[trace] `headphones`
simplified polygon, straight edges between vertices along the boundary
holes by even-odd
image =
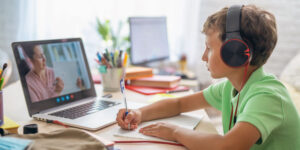
[[[225,41],[222,46],[221,49],[221,57],[222,59],[225,63],[226,64],[231,67],[240,67],[246,65],[250,62],[251,58],[251,54],[252,52],[248,45],[247,44],[242,38],[240,34],[241,13],[241,8],[242,10],[243,5],[233,5],[228,9],[226,19],[226,30],[225,37],[226,35]]]
[[[247,43],[243,40],[240,34],[241,12],[243,5],[233,5],[228,9],[226,19],[226,38],[221,48],[221,57],[225,64],[226,64],[231,67],[240,67],[244,66],[245,67],[243,80],[241,85],[241,89],[242,89],[246,81],[248,66],[250,64],[252,51],[249,47]],[[238,94],[238,98],[236,106],[234,111],[232,102],[231,104],[231,112],[229,124],[229,131],[231,128],[231,124],[235,125],[237,118],[237,114],[239,102],[240,92]]]

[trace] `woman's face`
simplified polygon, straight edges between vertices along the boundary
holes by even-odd
[[[219,78],[226,77],[233,71],[231,67],[227,66],[223,61],[221,57],[221,52],[222,42],[219,38],[219,32],[215,31],[216,30],[209,29],[209,30],[206,34],[206,48],[204,53],[202,57],[202,60],[206,62],[206,65],[211,74],[212,77],[215,78]]]
[[[38,46],[35,46],[33,50],[34,51],[33,60],[32,58],[33,69],[36,71],[41,71],[45,69],[46,67],[46,59],[44,54],[43,51],[42,47],[40,45],[36,45]]]

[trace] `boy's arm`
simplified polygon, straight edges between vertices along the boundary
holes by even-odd
[[[141,111],[142,117],[141,121],[145,121],[162,118],[168,117],[175,116],[183,112],[193,111],[194,110],[208,107],[210,106],[206,101],[203,95],[202,91],[195,93],[187,96],[163,100],[141,108],[139,110]]]
[[[215,134],[211,134],[195,132],[195,131],[182,128],[177,128],[173,133],[175,138],[176,136],[176,141],[183,144],[184,145],[189,149],[193,150],[200,149],[222,150],[248,150],[257,142],[260,137],[261,136],[259,131],[256,127],[249,123],[245,122],[238,122],[227,134],[223,136]]]

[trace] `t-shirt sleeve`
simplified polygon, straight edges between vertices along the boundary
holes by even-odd
[[[224,81],[222,81],[218,83],[214,84],[203,90],[203,94],[205,98],[206,101],[213,107],[221,111],[222,107],[222,93],[224,86],[226,82],[226,80]]]
[[[239,115],[238,114],[237,122],[247,122],[255,126],[259,131],[261,135],[261,137],[257,144],[260,144],[264,142],[268,137],[274,129],[282,124],[284,118],[283,111],[283,103],[280,97],[273,94],[265,93],[267,94],[261,94],[254,96],[250,99],[248,101],[244,108],[243,112]]]

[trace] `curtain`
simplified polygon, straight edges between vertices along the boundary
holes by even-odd
[[[25,1],[13,0],[4,0],[0,2],[0,11],[4,11],[0,17],[1,35],[0,48],[6,50],[13,59],[11,48],[11,42],[18,41],[36,40],[75,37],[82,37],[89,62],[91,67],[95,67],[97,63],[93,62],[96,52],[102,49],[101,39],[96,30],[96,17],[101,20],[110,19],[113,25],[117,25],[119,20],[126,21],[129,16],[166,16],[167,20],[168,34],[170,50],[170,56],[171,60],[175,61],[179,59],[180,55],[187,54],[189,64],[192,64],[200,58],[194,55],[199,51],[198,45],[199,41],[198,37],[201,33],[199,29],[199,16],[200,0],[151,0],[89,0],[29,0]],[[129,33],[129,27],[125,25],[123,32],[124,35]],[[14,81],[18,78],[16,66],[14,66]],[[5,28],[1,27],[4,23]]]
[[[97,16],[101,20],[110,19],[113,25],[118,23],[119,20],[125,21],[129,16],[166,16],[167,18],[168,35],[169,39],[170,51],[171,60],[177,60],[181,54],[187,54],[191,62],[195,59],[194,55],[197,48],[197,37],[200,32],[198,23],[200,0],[163,0],[165,1],[157,0],[148,1],[150,0],[90,0],[88,1],[84,0],[44,0],[40,1],[36,1],[37,25],[37,39],[41,39],[73,37],[82,37],[91,66],[96,65],[91,58],[95,57],[95,53],[102,48],[100,36],[98,34],[96,30],[96,20]],[[129,26],[123,28],[125,33],[129,33]]]
[[[34,19],[35,13],[34,14],[35,8],[35,0],[20,1],[18,0],[1,0],[0,3],[0,50],[4,51],[9,57],[12,63],[13,69],[11,77],[8,83],[10,83],[17,80],[18,78],[18,73],[17,68],[15,64],[13,53],[11,46],[11,43],[16,41],[25,40],[32,40],[36,38],[35,33],[36,33],[35,28],[35,17]]]

